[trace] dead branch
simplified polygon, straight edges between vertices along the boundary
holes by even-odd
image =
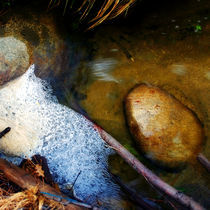
[[[197,157],[198,161],[205,167],[208,172],[210,172],[210,162],[203,154],[199,154]]]
[[[113,179],[121,188],[128,196],[131,201],[144,209],[151,210],[159,210],[162,208],[155,203],[156,202],[151,201],[142,195],[136,193],[135,190],[132,189],[122,182],[120,178],[116,175],[112,173],[109,171]]]
[[[5,160],[0,158],[0,170],[4,172],[5,176],[10,180],[19,186],[23,189],[30,189],[37,186],[39,190],[39,192],[43,194],[46,197],[50,199],[56,200],[64,204],[66,204],[65,209],[74,210],[80,210],[86,208],[92,208],[91,206],[77,201],[69,198],[60,192],[59,192],[54,188],[38,179],[36,179],[31,175],[26,172],[26,171],[11,163]]]
[[[174,188],[168,184],[166,183],[157,176],[150,170],[145,166],[133,155],[126,149],[116,140],[110,135],[108,133],[98,126],[96,126],[96,127],[104,141],[113,148],[114,148],[117,153],[132,167],[148,181],[154,188],[162,193],[167,197],[173,200],[184,207],[193,210],[204,210],[204,207],[203,207],[198,203],[193,200],[193,199],[178,191]]]

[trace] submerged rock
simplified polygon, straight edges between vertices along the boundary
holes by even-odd
[[[64,80],[66,82],[66,88],[72,77],[72,73],[76,67],[80,65],[81,59],[85,57],[82,46],[81,41],[82,40],[76,41],[80,38],[72,38],[71,34],[67,33],[66,27],[59,23],[56,13],[48,12],[46,14],[46,8],[39,7],[37,8],[32,6],[32,1],[29,4],[16,8],[12,10],[2,17],[5,23],[5,24],[0,25],[0,35],[3,37],[15,37],[25,43],[27,47],[30,58],[30,63],[35,63],[37,68],[35,74],[41,78],[50,81],[55,91],[55,87],[63,87]]]
[[[28,54],[26,45],[21,41],[12,36],[7,36],[9,37],[4,37],[0,38],[0,85],[4,84],[6,82],[10,81],[10,80],[20,76],[21,75],[28,69],[29,65],[29,56]]]
[[[197,155],[201,147],[202,141],[204,136],[203,129],[199,120],[194,113],[175,98],[159,88],[143,84],[141,84],[131,91],[126,98],[125,104],[128,124],[131,132],[144,154],[150,159],[154,161],[162,164],[168,167],[175,167],[186,162]]]
[[[37,68],[35,73],[44,78],[46,78],[50,76],[54,76],[60,73],[60,71],[66,70],[68,65],[68,50],[66,50],[68,44],[64,40],[60,35],[55,21],[52,15],[49,14],[47,15],[44,14],[40,16],[36,11],[34,11],[30,8],[21,8],[23,9],[13,11],[12,15],[9,14],[3,18],[7,20],[5,20],[5,24],[0,26],[0,35],[3,37],[15,37],[27,46],[31,62],[36,63]],[[10,46],[13,44],[13,46],[8,49],[22,49],[22,46],[18,46],[21,45],[17,43],[16,46],[11,42]],[[24,69],[25,71],[28,69],[29,65]]]

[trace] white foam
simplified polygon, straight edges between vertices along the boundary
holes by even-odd
[[[111,181],[106,169],[108,156],[111,151],[106,146],[96,130],[94,129],[93,124],[81,115],[70,109],[58,103],[56,97],[52,96],[52,90],[44,81],[36,77],[34,73],[34,66],[32,65],[27,72],[18,79],[9,83],[0,90],[0,129],[10,126],[11,130],[7,135],[0,140],[0,149],[7,153],[23,157],[30,157],[35,154],[39,154],[46,157],[48,161],[49,167],[56,181],[63,186],[72,183],[80,171],[82,171],[74,186],[76,194],[82,199],[86,199],[91,203],[95,201],[97,197],[104,200],[108,198],[117,196],[118,189]],[[15,161],[15,157],[9,159]]]

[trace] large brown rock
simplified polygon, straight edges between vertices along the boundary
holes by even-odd
[[[175,98],[159,88],[143,84],[133,89],[126,98],[125,104],[128,124],[131,132],[144,154],[150,159],[170,167],[178,166],[180,163],[184,163],[196,156],[200,149],[204,135],[202,126],[199,120],[194,113]]]

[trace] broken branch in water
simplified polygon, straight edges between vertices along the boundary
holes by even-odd
[[[122,158],[140,174],[147,180],[149,184],[150,184],[156,189],[162,193],[167,197],[171,199],[186,208],[193,210],[204,210],[204,208],[200,204],[196,202],[191,198],[180,192],[162,180],[150,170],[145,166],[133,155],[126,149],[115,139],[100,127],[96,125],[95,127],[96,127],[103,140],[115,150]]]
[[[120,178],[116,175],[110,172],[109,172],[112,176],[113,180],[121,187],[124,192],[128,194],[130,200],[136,204],[144,209],[151,210],[159,210],[162,208],[155,203],[156,202],[151,201],[143,196],[139,194],[138,194],[132,189],[122,182]]]
[[[69,200],[69,198],[60,192],[59,192],[54,188],[38,179],[36,179],[31,175],[26,172],[26,171],[11,163],[5,160],[0,158],[0,170],[4,172],[5,176],[10,180],[19,186],[23,189],[30,189],[33,187],[38,187],[40,193],[41,193],[46,197],[54,200],[59,198],[59,202],[66,204],[65,209],[78,210],[80,210],[84,208],[92,208],[90,205],[79,202],[75,200],[75,201],[73,205],[72,202],[73,200]]]
[[[199,154],[197,157],[198,161],[205,167],[208,172],[210,172],[210,162],[203,154]]]

